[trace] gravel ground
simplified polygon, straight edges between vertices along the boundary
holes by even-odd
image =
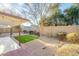
[[[37,39],[27,43],[23,44],[22,47],[25,45],[29,47],[32,51],[32,56],[54,56],[56,52],[57,47],[58,49],[58,44],[61,43],[57,40],[53,39],[52,40],[45,37],[42,37],[42,39]]]

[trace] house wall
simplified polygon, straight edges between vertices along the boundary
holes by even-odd
[[[41,35],[50,36],[54,36],[59,32],[64,32],[68,33],[75,32],[79,32],[79,26],[41,26],[40,29],[40,33]]]
[[[10,28],[0,28],[0,33],[10,33]],[[14,28],[13,27],[12,32],[18,32],[20,30],[16,28]]]
[[[12,27],[14,27],[26,22],[30,22],[24,19],[20,18],[19,18],[15,16],[11,16],[0,12],[0,25],[10,25],[13,29],[13,32],[18,32],[19,29],[15,28]],[[2,32],[10,32],[10,29],[8,28],[2,28],[1,26],[0,30],[0,34]]]

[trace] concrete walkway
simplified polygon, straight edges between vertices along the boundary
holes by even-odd
[[[19,47],[19,46],[12,38],[8,37],[0,37],[0,54],[5,53],[10,51],[15,50],[21,47]]]

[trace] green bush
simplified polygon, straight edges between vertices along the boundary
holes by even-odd
[[[57,49],[56,55],[65,56],[79,56],[79,45],[77,44],[66,44],[61,47]]]

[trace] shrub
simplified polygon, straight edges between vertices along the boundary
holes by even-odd
[[[65,56],[79,56],[79,45],[77,44],[66,44],[61,47],[57,49],[56,55]]]
[[[72,42],[77,42],[79,38],[79,34],[77,33],[70,33],[66,35],[66,37],[67,41]]]
[[[66,33],[64,32],[59,32],[58,34],[57,32],[57,37],[61,40],[65,39],[66,35]]]

